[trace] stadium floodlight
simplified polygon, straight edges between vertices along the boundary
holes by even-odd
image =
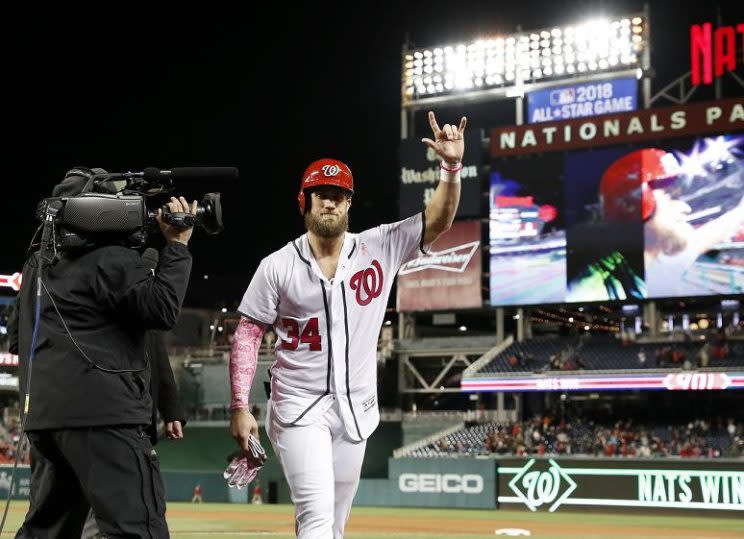
[[[483,38],[467,43],[459,43],[406,51],[403,60],[403,106],[412,105],[421,100],[449,96],[459,96],[470,92],[506,89],[510,87],[557,81],[570,78],[593,76],[602,73],[640,69],[648,44],[648,31],[645,16],[631,15],[612,19],[594,19],[570,25],[540,29],[503,36]],[[425,80],[433,74],[441,75],[440,81]]]

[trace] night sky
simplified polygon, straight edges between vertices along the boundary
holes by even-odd
[[[147,166],[237,166],[240,170],[239,181],[183,184],[182,192],[193,198],[211,190],[222,192],[226,231],[211,238],[197,233],[191,243],[195,263],[186,306],[214,307],[237,304],[259,260],[305,230],[295,202],[301,173],[309,162],[326,155],[346,161],[355,175],[356,191],[350,216],[352,232],[397,219],[398,146],[400,134],[401,49],[406,39],[418,48],[506,33],[564,24],[598,15],[622,15],[641,11],[643,2],[577,1],[381,2],[332,3],[263,2],[262,13],[212,3],[186,8],[176,3],[130,10],[129,4],[101,3],[96,9],[27,7],[16,15],[3,17],[5,150],[2,225],[6,233],[0,273],[20,271],[26,246],[36,226],[33,209],[72,166],[102,167],[110,171],[140,170]],[[664,2],[651,2],[652,60],[656,70],[655,91],[689,69],[688,25],[716,19],[714,2]],[[485,107],[458,106],[436,109],[441,123],[456,122],[463,113],[471,117],[471,130],[512,123],[513,103],[503,102]],[[724,23],[741,22],[742,7],[727,1],[720,6]],[[416,120],[418,137],[426,136],[423,113]]]

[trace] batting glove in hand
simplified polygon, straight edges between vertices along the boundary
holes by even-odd
[[[250,455],[244,454],[234,457],[225,470],[223,476],[227,481],[228,487],[241,489],[253,481],[267,458],[265,451],[258,440],[253,435],[249,435],[249,439]]]

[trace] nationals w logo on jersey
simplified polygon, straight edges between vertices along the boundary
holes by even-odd
[[[324,176],[329,177],[336,176],[340,171],[340,167],[336,165],[324,165],[322,168]]]
[[[381,266],[377,260],[372,260],[372,267],[361,270],[353,275],[350,280],[350,286],[356,293],[356,300],[358,304],[365,306],[382,293],[383,285],[383,272]]]

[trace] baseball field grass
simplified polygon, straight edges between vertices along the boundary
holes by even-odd
[[[444,539],[461,538],[479,539],[514,536],[528,536],[549,539],[569,539],[688,538],[713,539],[744,538],[744,512],[739,517],[654,516],[567,512],[555,513],[496,510],[385,508],[355,507],[348,523],[345,536],[354,539],[385,539],[408,538]],[[288,505],[258,505],[169,503],[167,515],[172,537],[176,539],[201,539],[211,537],[226,539],[269,537],[280,539],[294,538],[293,508]],[[11,507],[3,537],[14,535],[26,511],[27,503],[17,501]]]

